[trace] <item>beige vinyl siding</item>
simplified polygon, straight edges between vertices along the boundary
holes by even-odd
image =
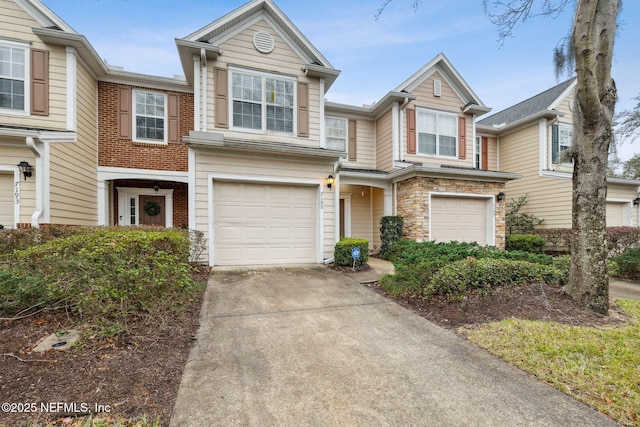
[[[544,177],[539,175],[539,128],[537,123],[531,125],[500,138],[500,170],[514,172],[523,175],[523,178],[507,182],[505,191],[508,202],[521,196],[527,196],[527,203],[521,212],[531,214],[545,220],[540,227],[546,228],[571,227],[571,180],[559,177]]]
[[[225,174],[236,177],[251,177],[264,180],[259,182],[268,183],[270,179],[276,180],[281,179],[288,179],[293,186],[298,179],[315,180],[321,187],[322,197],[323,237],[323,258],[328,258],[333,256],[335,240],[334,231],[335,199],[333,190],[329,190],[324,183],[325,178],[333,172],[333,165],[315,163],[291,161],[281,159],[259,158],[237,155],[232,155],[204,152],[196,152],[195,213],[196,217],[195,228],[208,234],[208,227],[210,203],[208,190],[209,186],[208,176],[211,170],[219,174]],[[203,254],[203,260],[208,259],[208,252]]]
[[[303,70],[306,64],[278,33],[265,20],[261,20],[220,44],[220,49],[224,54],[218,57],[218,60],[209,62],[207,70],[207,127],[209,131],[215,130],[214,91],[214,67],[228,68],[230,66],[279,75],[296,79],[301,82],[307,82],[309,86],[309,137],[298,137],[294,134],[290,136],[280,133],[263,133],[247,132],[237,129],[231,130],[219,129],[226,137],[254,139],[318,147],[320,139],[320,102],[321,98],[319,80],[305,77]],[[258,31],[269,33],[273,37],[275,44],[274,50],[268,54],[263,54],[257,51],[253,44],[253,36]],[[232,123],[232,114],[230,110],[230,128]],[[294,116],[298,113],[294,109]]]
[[[376,128],[375,132],[376,138],[376,169],[380,170],[389,171],[393,170],[393,146],[392,123],[392,112],[388,111],[376,120]]]
[[[428,77],[417,87],[411,92],[417,96],[417,99],[409,104],[409,108],[433,109],[442,112],[447,112],[462,117],[459,113],[464,105],[464,103],[441,75],[437,71]],[[415,154],[408,154],[407,151],[406,113],[402,113],[402,130],[403,140],[402,145],[404,160],[411,162],[416,162],[435,163],[454,166],[473,167],[473,120],[472,116],[464,116],[466,119],[466,160],[459,160],[459,152],[457,158],[442,156],[435,156]],[[433,95],[433,83],[434,79],[441,81],[441,96],[437,97]]]
[[[488,150],[488,170],[496,171],[499,169],[498,150],[497,139],[493,137],[487,138]],[[510,171],[508,172],[518,172],[516,171]]]
[[[20,189],[20,214],[17,223],[31,223],[31,216],[35,210],[35,184],[38,171],[34,168],[31,175],[26,182],[21,174]],[[0,165],[5,166],[14,167],[24,160],[34,166],[36,162],[35,158],[31,150],[25,147],[7,145],[2,145],[6,143],[0,136]]]
[[[373,218],[371,226],[372,230],[372,240],[369,245],[370,249],[374,253],[378,253],[381,245],[380,230],[380,225],[381,219],[384,215],[384,190],[380,188],[372,187],[372,216]]]
[[[356,132],[357,138],[357,157],[356,161],[344,161],[344,167],[350,168],[367,169],[376,169],[376,153],[375,134],[374,121],[362,119],[357,119],[357,128]]]
[[[50,222],[57,224],[92,225],[97,224],[97,124],[97,83],[80,61],[77,70],[77,91],[78,95],[77,116],[77,124],[78,140],[74,143],[51,144],[50,177],[50,199],[51,205]]]
[[[23,126],[64,130],[66,126],[66,51],[64,47],[46,45],[32,32],[31,27],[40,27],[42,26],[13,1],[7,0],[0,0],[0,9],[4,10],[0,17],[0,40],[5,39],[13,41],[19,41],[30,44],[31,49],[49,50],[49,116],[42,116],[18,115],[0,111],[0,122],[5,125]],[[28,78],[25,84],[28,85]]]
[[[351,206],[351,237],[369,240],[371,249],[372,234],[371,223],[372,223],[371,194],[371,187],[356,185],[341,185],[340,190],[341,194],[350,194]]]

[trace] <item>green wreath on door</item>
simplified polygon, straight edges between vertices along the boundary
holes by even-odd
[[[161,210],[161,209],[160,205],[156,202],[152,201],[150,201],[145,204],[144,209],[146,213],[150,216],[155,216],[159,214]]]

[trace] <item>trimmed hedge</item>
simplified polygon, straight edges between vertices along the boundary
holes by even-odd
[[[381,232],[381,241],[380,256],[385,257],[391,252],[393,244],[402,238],[403,232],[403,226],[404,220],[402,216],[383,216],[381,219],[380,234]]]
[[[349,238],[343,238],[335,245],[334,256],[334,262],[336,266],[354,266],[354,261],[352,257],[352,250],[357,246],[360,250],[360,257],[355,260],[355,266],[361,266],[367,263],[369,254],[369,250],[368,246],[369,242],[365,239]]]
[[[640,245],[640,227],[606,227],[606,237],[608,249],[608,256],[613,257],[621,254],[630,248]],[[572,232],[571,228],[555,228],[553,229],[538,229],[534,231],[535,234],[543,237],[546,242],[546,251],[570,253],[571,247]]]
[[[505,249],[508,251],[522,251],[540,254],[544,253],[545,241],[541,236],[528,234],[511,234],[506,236],[506,245]]]
[[[617,264],[618,269],[615,274],[630,279],[640,279],[640,247],[635,247],[627,250],[623,253],[611,259]],[[612,274],[611,270],[609,274]],[[611,267],[609,267],[610,271]]]
[[[461,299],[468,290],[477,290],[485,294],[495,287],[523,285],[529,283],[544,283],[559,286],[566,284],[566,274],[558,268],[547,265],[541,265],[522,261],[503,259],[477,259],[469,256],[469,258],[452,263],[442,268],[433,276],[431,282],[424,288],[423,297],[429,298],[435,295],[445,296],[450,300]]]

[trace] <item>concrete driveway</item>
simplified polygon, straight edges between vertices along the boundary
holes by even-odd
[[[346,274],[340,274],[321,266],[213,273],[209,282],[202,313],[201,326],[186,366],[170,426],[174,426],[497,426],[611,426],[617,424],[523,372],[477,348],[451,332],[444,330],[359,284]]]

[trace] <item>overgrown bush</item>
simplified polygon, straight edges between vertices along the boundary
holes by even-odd
[[[629,249],[628,249],[621,254],[612,259],[617,265],[618,268],[617,275],[631,279],[640,279],[640,247],[634,247]],[[609,274],[612,274],[611,270]]]
[[[402,216],[383,216],[381,219],[380,234],[381,232],[381,243],[380,256],[386,258],[391,251],[393,245],[402,238],[404,220]]]
[[[529,234],[510,234],[506,236],[506,245],[505,249],[508,251],[522,251],[541,254],[544,253],[545,245],[545,241],[541,236]]]
[[[536,217],[534,215],[520,212],[527,202],[527,196],[522,196],[517,199],[512,199],[508,202],[506,204],[505,224],[508,234],[526,234],[530,233],[538,226],[542,224],[544,220]]]
[[[49,306],[62,305],[94,325],[126,325],[128,318],[150,316],[178,310],[195,294],[200,285],[191,278],[192,267],[188,264],[190,252],[188,234],[176,230],[158,231],[147,231],[132,229],[117,231],[102,229],[87,234],[55,239],[39,245],[15,252],[7,257],[14,276],[20,278],[32,277],[39,278],[44,298]],[[30,300],[25,299],[23,306],[15,309],[25,309]]]
[[[451,300],[461,299],[468,290],[475,290],[485,293],[497,287],[519,285],[530,283],[544,283],[559,286],[566,284],[566,275],[559,269],[553,266],[536,264],[522,261],[503,259],[477,259],[469,256],[469,258],[452,263],[439,270],[424,289],[423,293],[424,297],[429,298],[435,295],[442,295]]]
[[[336,266],[354,266],[354,260],[352,257],[352,250],[357,246],[360,250],[360,257],[355,260],[355,266],[361,266],[367,263],[368,259],[368,242],[366,239],[348,238],[343,238],[335,245],[334,256],[334,262]]]
[[[21,310],[27,309],[30,307],[38,307],[47,301],[46,291],[43,278],[37,275],[23,275],[10,270],[0,270],[0,315],[19,315]]]

